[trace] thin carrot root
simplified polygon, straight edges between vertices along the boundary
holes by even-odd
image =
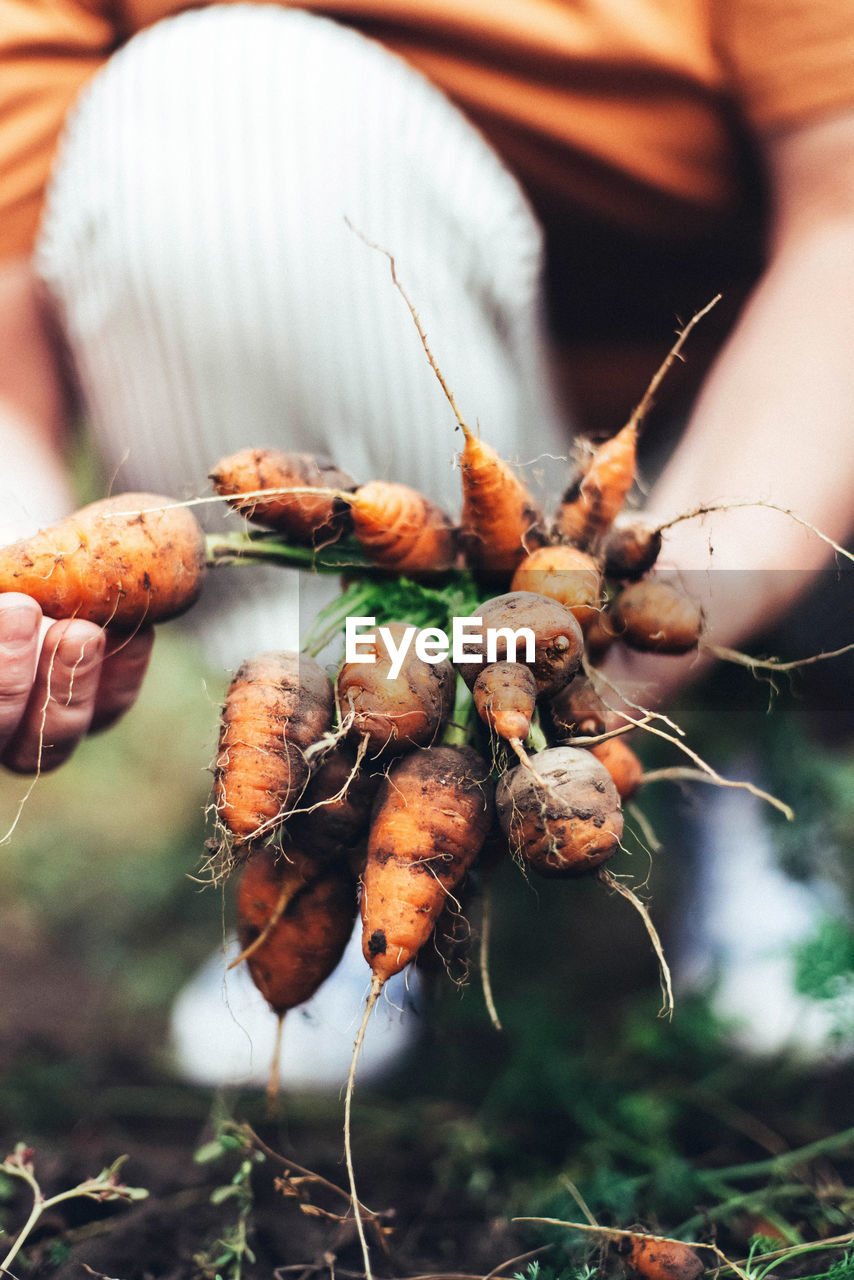
[[[854,643],[850,643],[831,651],[826,651],[800,659],[790,660],[781,660],[773,657],[765,659],[758,658],[724,646],[719,646],[709,643],[702,646],[719,660],[726,661],[757,671],[762,670],[781,673],[789,672],[827,660],[836,658],[854,650]]]
[[[624,699],[624,706],[618,712],[628,724],[640,728],[673,744],[694,762],[696,769],[690,770],[683,769],[666,771],[668,778],[704,781],[721,787],[745,790],[779,810],[789,822],[794,820],[794,812],[788,804],[748,780],[728,779],[720,774],[681,739],[685,732],[667,717]],[[621,693],[612,683],[594,669],[584,666],[588,675],[612,689],[617,694]],[[665,770],[657,770],[643,774],[642,782],[665,780]],[[653,718],[662,720],[674,729],[674,733],[667,732],[652,723]],[[631,716],[624,707],[629,706],[641,713],[639,717]]]
[[[663,532],[682,522],[692,519],[700,518],[705,515],[746,508],[762,508],[777,512],[789,518],[816,536],[837,554],[854,562],[854,553],[833,539],[793,510],[766,500],[757,500],[740,500],[729,502],[702,504],[687,512],[681,513],[658,526],[658,531]]]
[[[491,930],[491,903],[488,894],[484,893],[481,909],[480,936],[478,958],[482,989],[485,1003],[490,1020],[494,1028],[500,1032],[504,1030],[496,1007],[493,994],[489,966],[489,957]]]
[[[369,1250],[362,1219],[361,1206],[357,1193],[352,1152],[351,1129],[351,1106],[358,1060],[370,1017],[381,993],[385,980],[378,975],[374,975],[359,1028],[354,1043],[354,1048],[346,1085],[344,1115],[344,1132],[345,1158],[349,1182],[352,1209],[363,1257],[366,1280],[373,1280]]]
[[[600,868],[597,874],[601,882],[607,887],[614,890],[629,901],[640,914],[658,960],[663,1001],[659,1016],[671,1018],[675,1009],[670,969],[666,959],[660,937],[642,900],[627,886],[620,881],[605,868]]]
[[[270,1072],[265,1093],[265,1107],[268,1118],[273,1118],[277,1115],[279,1107],[280,1091],[281,1062],[283,1042],[283,1030],[286,1010],[277,1014],[277,1023]]]

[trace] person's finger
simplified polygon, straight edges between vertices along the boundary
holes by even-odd
[[[118,636],[108,635],[97,694],[94,713],[90,727],[91,731],[104,729],[120,718],[130,707],[136,699],[148,666],[154,641],[154,628],[147,628],[128,636]]]
[[[88,730],[93,716],[106,640],[103,630],[92,623],[82,620],[53,622],[46,632],[31,692],[16,732],[9,742],[3,755],[3,763],[15,772],[32,773],[53,769],[68,757]]]
[[[31,693],[38,659],[42,614],[38,605],[27,596],[17,593],[4,593],[0,599],[0,753],[16,731],[27,706]]]

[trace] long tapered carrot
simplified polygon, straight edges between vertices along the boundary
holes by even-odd
[[[608,530],[621,510],[634,482],[639,430],[655,395],[665,375],[678,356],[690,332],[719,300],[719,295],[694,315],[679,332],[675,341],[651,380],[641,400],[622,429],[596,449],[587,465],[565,493],[555,518],[552,531],[555,538],[586,549]]]
[[[387,980],[402,971],[429,939],[441,913],[480,851],[493,821],[493,797],[488,766],[472,748],[438,746],[411,753],[392,766],[380,789],[373,815],[362,887],[363,952],[372,972],[371,988],[355,1043],[345,1098],[345,1149],[353,1209],[363,1254],[366,1277],[371,1277],[370,1257],[359,1210],[350,1137],[351,1104],[357,1062],[370,1015]]]

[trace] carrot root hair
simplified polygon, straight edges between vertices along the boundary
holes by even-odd
[[[642,919],[659,963],[660,977],[662,993],[662,1005],[658,1016],[671,1018],[675,1007],[670,969],[663,948],[660,937],[652,921],[647,908],[641,899],[626,885],[604,868],[600,868],[597,874],[601,882],[608,888],[614,890],[629,901],[638,912]]]
[[[365,1276],[365,1280],[373,1280],[368,1246],[361,1213],[361,1205],[357,1194],[352,1153],[351,1130],[351,1106],[358,1060],[370,1017],[384,986],[384,979],[374,974],[359,1028],[354,1043],[354,1048],[346,1085],[344,1115],[344,1130],[345,1158],[349,1182],[352,1209],[363,1257]]]
[[[268,1118],[275,1118],[279,1111],[281,1066],[285,1012],[277,1014],[278,1018],[270,1071],[265,1093],[265,1107]]]

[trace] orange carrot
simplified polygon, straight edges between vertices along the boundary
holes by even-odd
[[[481,604],[471,616],[481,619],[480,639],[476,634],[466,641],[466,652],[469,656],[455,664],[459,673],[469,687],[473,686],[485,662],[507,660],[509,652],[509,633],[517,633],[525,627],[534,635],[534,651],[532,659],[528,662],[524,640],[518,637],[516,648],[516,660],[526,662],[535,678],[539,694],[550,695],[567,683],[577,671],[583,654],[584,642],[580,626],[570,610],[556,600],[531,592],[517,591],[495,597]],[[495,654],[489,654],[488,643],[491,635],[495,640]]]
[[[557,600],[570,610],[584,630],[597,617],[601,604],[602,576],[598,562],[586,552],[567,544],[557,544],[536,549],[524,558],[515,571],[510,585],[512,591],[531,591]]]
[[[256,851],[241,872],[237,896],[237,936],[254,984],[279,1018],[279,1030],[267,1092],[268,1102],[273,1103],[278,1091],[280,1046],[283,1020],[286,1012],[309,999],[337,966],[349,940],[357,910],[356,880],[347,863],[341,860],[319,864],[291,845],[278,854],[269,845]]]
[[[564,746],[548,748],[530,757],[534,772],[520,766],[500,779],[496,792],[496,805],[500,820],[513,852],[541,874],[549,876],[577,876],[597,868],[617,851],[623,828],[620,800],[614,783],[605,767],[586,750]]]
[[[508,579],[529,551],[545,543],[546,533],[542,513],[524,484],[505,460],[489,445],[478,437],[459,419],[464,436],[464,447],[460,459],[463,499],[461,523],[461,539],[467,563],[475,574],[484,579]]]
[[[680,589],[668,583],[654,579],[648,579],[626,586],[614,600],[609,611],[610,625],[625,644],[640,651],[667,654],[683,654],[697,648],[703,627],[703,615],[700,606]]]
[[[365,742],[369,756],[398,754],[415,746],[426,746],[433,743],[452,710],[456,677],[453,668],[447,660],[434,664],[421,661],[411,644],[407,650],[398,675],[392,678],[390,672],[393,662],[393,655],[379,627],[371,640],[366,636],[363,641],[365,658],[342,664],[336,683],[338,706],[350,739],[355,743]],[[402,623],[392,623],[385,629],[392,645],[399,646],[407,627]]]
[[[633,419],[614,436],[599,446],[581,476],[565,493],[555,517],[552,536],[582,548],[587,547],[608,529],[621,509],[634,481],[636,458],[637,424]]]
[[[233,678],[223,707],[214,783],[215,808],[219,819],[239,846],[280,826],[307,784],[309,768],[304,752],[331,728],[333,711],[332,682],[323,668],[311,659],[293,652],[262,653],[244,663]]]
[[[36,535],[0,549],[0,591],[18,591],[36,600],[48,617],[59,619],[78,617],[115,629],[130,630],[168,619],[186,611],[199,597],[205,577],[205,538],[191,511],[160,495],[131,492],[95,502]]]
[[[445,905],[454,902],[454,894],[481,849],[491,825],[494,809],[488,766],[472,748],[439,746],[415,751],[394,764],[381,785],[373,815],[365,869],[362,878],[361,914],[363,927],[363,952],[372,972],[371,986],[355,1042],[345,1096],[345,1150],[353,1210],[363,1255],[365,1274],[370,1279],[372,1274],[356,1188],[350,1141],[350,1113],[357,1062],[370,1015],[387,980],[410,964],[432,934]]]
[[[698,1255],[689,1245],[678,1241],[655,1239],[638,1234],[628,1238],[628,1248],[621,1248],[628,1266],[644,1280],[698,1280],[706,1268]]]
[[[474,683],[472,693],[474,703],[480,717],[498,736],[508,741],[522,743],[530,732],[537,698],[537,683],[532,671],[523,663],[502,661],[490,664],[483,668]]]
[[[254,983],[274,1011],[281,1014],[307,1000],[335,967],[350,935],[358,904],[355,880],[344,861],[319,864],[294,846],[286,846],[282,854],[269,846],[257,850],[241,870],[237,894],[238,940],[244,949],[263,932],[286,888],[289,898],[274,929],[247,961]]]
[[[441,508],[417,491],[403,484],[377,480],[358,487],[350,499],[354,533],[362,547],[379,567],[401,574],[439,574],[453,567],[457,558],[457,534],[452,522]]]
[[[464,436],[464,446],[460,461],[463,490],[461,537],[467,562],[474,572],[482,577],[508,579],[526,550],[546,542],[546,533],[542,514],[523,483],[510,466],[488,445],[475,436],[461,415],[453,395],[428,344],[427,336],[412,302],[398,277],[394,257],[378,245],[371,245],[388,257],[393,282],[407,306],[429,361]]]
[[[564,495],[552,529],[553,537],[583,547],[595,542],[608,530],[621,510],[635,478],[637,440],[640,427],[665,375],[679,354],[688,336],[694,327],[719,300],[718,296],[703,308],[679,331],[676,340],[652,378],[641,400],[622,429],[596,449],[590,461]]]
[[[640,787],[643,780],[643,766],[635,753],[622,737],[613,737],[591,746],[590,751],[607,769],[614,782],[621,800],[625,802],[633,797]]]
[[[380,787],[372,819],[362,893],[363,951],[378,988],[412,961],[430,936],[443,906],[451,898],[481,848],[492,820],[492,791],[487,764],[469,747],[439,747],[413,752],[394,765]]]
[[[219,460],[210,474],[217,493],[230,498],[230,505],[248,520],[263,527],[282,532],[294,541],[312,544],[326,543],[340,536],[352,524],[347,503],[333,494],[302,492],[305,488],[351,491],[356,488],[355,482],[328,459],[301,453],[286,452],[269,448],[248,448]],[[268,497],[241,498],[241,494],[257,494],[263,490],[281,490],[290,488],[302,490],[295,493],[275,493]]]

